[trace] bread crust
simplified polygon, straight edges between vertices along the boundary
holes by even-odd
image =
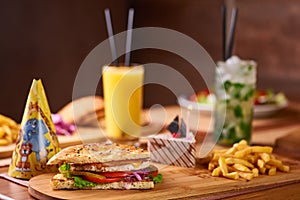
[[[98,163],[103,163],[115,161],[132,160],[150,158],[150,154],[148,151],[132,146],[116,144],[96,143],[91,143],[89,144],[85,144],[68,147],[62,150],[56,154],[49,160],[47,164],[50,165],[61,164],[66,162],[69,163],[79,164]]]

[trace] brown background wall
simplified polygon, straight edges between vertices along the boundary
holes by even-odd
[[[0,84],[1,95],[0,102],[0,113],[11,116],[17,120],[21,119],[22,114],[30,85],[33,78],[42,78],[51,108],[55,112],[71,100],[73,83],[78,69],[85,57],[94,47],[107,38],[103,10],[108,7],[111,11],[115,34],[126,29],[127,12],[129,7],[135,7],[135,27],[155,26],[173,29],[188,35],[197,41],[207,50],[214,60],[221,60],[221,22],[220,7],[223,2],[222,0],[190,0],[186,1],[174,0],[129,0],[125,1],[111,0],[90,0],[86,1],[74,0],[62,0],[46,1],[30,0],[26,1],[16,0],[1,0],[0,5],[0,71],[1,75]],[[263,88],[271,87],[277,90],[281,90],[292,96],[300,96],[298,87],[299,83],[300,63],[299,57],[300,49],[300,2],[296,0],[237,0],[236,4],[239,9],[239,14],[235,44],[235,53],[243,58],[250,58],[258,61],[258,87]],[[192,83],[195,89],[201,89],[203,86],[187,62],[173,54],[156,50],[142,50],[133,52],[133,61],[141,63],[156,62],[171,66],[183,73]],[[176,97],[165,88],[155,85],[148,85],[145,90],[145,106],[150,106],[156,102],[164,105],[176,102]]]
[[[236,3],[239,9],[239,18],[237,26],[236,51],[241,57],[249,57],[258,61],[258,82],[259,86],[264,88],[271,87],[284,91],[291,96],[300,96],[299,83],[300,85],[300,19],[300,1],[296,0],[291,0],[287,1],[283,0],[238,0]]]
[[[18,0],[0,0],[0,68],[1,72],[0,87],[1,92],[0,107],[0,112],[20,120],[22,115],[30,86],[33,78],[41,78],[43,82],[52,112],[55,112],[64,105],[71,100],[73,83],[78,69],[87,54],[98,44],[107,38],[103,10],[108,7],[110,8],[116,32],[124,31],[127,22],[120,20],[120,16],[127,16],[127,1],[91,0],[86,1],[76,0],[55,0],[48,1],[30,0],[26,1]]]

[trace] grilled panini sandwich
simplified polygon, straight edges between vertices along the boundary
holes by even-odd
[[[161,174],[158,174],[158,169],[154,166],[150,164],[150,154],[148,151],[132,146],[115,144],[99,143],[92,143],[90,144],[86,144],[68,147],[64,149],[55,155],[48,161],[47,165],[58,165],[60,173],[56,175],[51,179],[50,184],[53,189],[149,189],[154,188],[154,182],[161,182]]]

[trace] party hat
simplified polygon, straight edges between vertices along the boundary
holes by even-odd
[[[33,80],[27,100],[21,124],[21,129],[12,158],[8,173],[10,176],[23,179],[28,179],[39,174],[54,170],[53,168],[49,168],[46,164],[49,159],[60,150],[55,128],[51,118],[51,113],[45,93],[41,80]]]

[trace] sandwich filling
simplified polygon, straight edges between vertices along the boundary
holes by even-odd
[[[148,167],[143,169],[128,171],[97,171],[82,171],[75,167],[70,164],[65,163],[59,167],[60,174],[53,177],[54,180],[65,181],[71,179],[74,187],[80,188],[89,187],[95,187],[101,184],[120,182],[130,184],[136,182],[151,182],[158,183],[162,181],[162,175],[158,174],[158,170],[155,166],[151,165]],[[89,165],[92,166],[92,164]]]
[[[96,172],[113,171],[126,171],[137,170],[141,169],[146,168],[150,165],[150,159],[148,158],[146,159],[137,159],[129,160],[113,161],[102,163],[93,163],[81,164],[71,163],[70,166],[72,171],[92,171]]]

